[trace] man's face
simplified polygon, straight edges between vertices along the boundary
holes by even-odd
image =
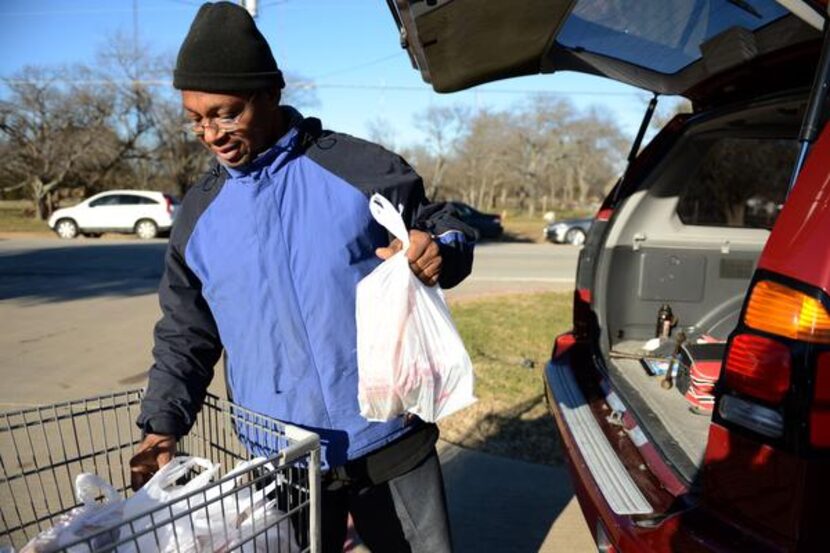
[[[278,138],[277,132],[279,119],[276,99],[268,92],[212,93],[196,91],[182,91],[182,103],[188,120],[193,122],[200,129],[199,139],[216,157],[219,162],[229,167],[238,167],[246,165],[260,153],[272,145]]]

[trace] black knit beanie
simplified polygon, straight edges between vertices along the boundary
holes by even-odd
[[[254,20],[244,8],[230,2],[204,3],[200,8],[180,49],[174,71],[173,86],[177,89],[216,92],[257,90],[274,86],[284,88],[284,81],[267,42],[256,26]]]

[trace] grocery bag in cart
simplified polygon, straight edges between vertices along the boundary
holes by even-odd
[[[141,552],[274,551],[278,552],[319,551],[319,487],[320,447],[317,435],[208,395],[192,431],[178,442],[178,451],[185,453],[158,471],[144,488],[135,494],[131,493],[129,461],[142,436],[135,424],[143,391],[132,391],[0,414],[0,552],[29,547],[31,552]],[[254,448],[264,457],[251,457]]]
[[[89,549],[83,544],[73,547],[69,546],[89,536],[93,550],[102,550],[112,546],[118,542],[119,532],[118,527],[123,519],[124,499],[111,485],[97,475],[82,472],[75,478],[75,491],[79,506],[57,517],[54,525],[36,536],[21,549],[19,553],[47,553],[55,551],[84,552]]]

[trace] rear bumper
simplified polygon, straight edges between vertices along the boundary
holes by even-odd
[[[750,551],[779,552],[787,550],[764,541],[759,541],[723,520],[708,513],[705,509],[678,498],[675,505],[684,507],[670,508],[664,513],[655,513],[648,499],[638,488],[629,468],[625,466],[600,428],[574,376],[574,371],[586,369],[573,367],[568,349],[573,340],[563,340],[566,346],[555,353],[544,374],[546,393],[550,410],[554,418],[568,463],[574,489],[585,519],[596,541],[599,524],[616,551],[631,553],[695,551]],[[640,465],[639,470],[648,470],[644,465]]]

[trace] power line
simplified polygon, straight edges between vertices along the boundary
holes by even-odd
[[[128,8],[106,8],[66,9],[46,10],[23,12],[0,11],[0,17],[13,16],[37,16],[60,15],[87,14],[127,13],[132,11],[132,7]],[[141,10],[145,12],[150,11],[186,10],[186,7],[174,7],[152,6],[150,7],[142,6]],[[198,6],[198,4],[186,4],[192,8]]]
[[[403,51],[401,51],[388,55],[369,61],[349,67],[340,69],[327,73],[313,77],[313,79],[318,80],[324,79],[333,76],[355,71],[379,64],[386,61],[403,56]]]
[[[260,9],[268,7],[278,6],[279,5],[283,5],[289,2],[291,0],[273,0],[270,2],[268,2],[259,7],[261,8]]]
[[[364,90],[375,90],[395,92],[407,92],[434,93],[428,86],[402,85],[353,84],[347,83],[316,83],[312,81],[289,81],[286,85],[290,88],[310,90],[319,89]],[[559,95],[563,96],[572,95],[612,97],[641,97],[644,92],[620,92],[585,90],[514,89],[483,88],[468,91],[478,94],[523,95]],[[50,80],[27,80],[0,78],[5,83],[9,85],[21,85],[25,84],[40,85],[61,82],[66,84],[79,85],[137,84],[151,86],[172,86],[172,80],[166,79],[141,79],[137,80],[123,79],[85,79],[81,80],[61,78],[57,78]]]
[[[482,94],[509,94],[532,95],[536,94],[543,95],[573,95],[596,96],[641,97],[642,92],[614,92],[579,90],[568,91],[540,89],[503,89],[483,88],[467,91]],[[368,90],[380,90],[410,92],[434,92],[426,86],[398,85],[343,84],[327,83],[300,83],[288,83],[303,88],[321,88]]]

